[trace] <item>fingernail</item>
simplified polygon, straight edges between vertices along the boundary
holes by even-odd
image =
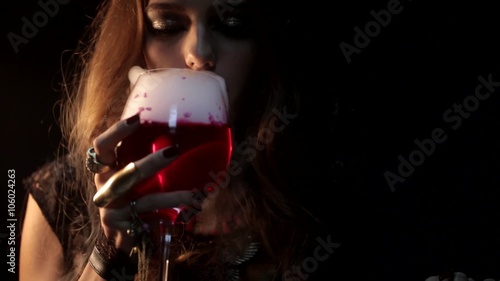
[[[126,124],[130,125],[139,121],[140,120],[140,116],[139,113],[136,114],[126,119]]]
[[[178,150],[178,146],[176,145],[170,147],[165,149],[163,152],[163,156],[166,158],[171,158],[177,155],[179,151]]]

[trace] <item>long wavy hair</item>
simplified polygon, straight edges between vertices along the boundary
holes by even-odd
[[[270,128],[274,128],[279,112],[293,113],[293,116],[299,116],[299,96],[288,77],[290,68],[286,63],[285,38],[286,16],[279,16],[286,6],[278,1],[257,1],[270,20],[262,26],[257,45],[260,51],[259,70],[255,78],[259,80],[251,90],[259,93],[247,94],[240,110],[245,117],[237,121],[235,127],[234,148],[252,138],[263,147],[249,157],[235,150],[234,160],[240,162],[243,172],[232,178],[230,186],[221,189],[218,195],[207,199],[202,210],[197,216],[199,222],[210,222],[207,227],[220,232],[228,222],[236,219],[246,234],[252,234],[262,245],[262,250],[279,273],[301,262],[302,245],[306,245],[308,237],[301,222],[309,220],[308,215],[295,200],[289,180],[284,176],[288,172],[295,173],[300,170],[300,160],[290,156],[296,148],[293,136],[297,129],[293,119],[281,131],[269,136]],[[66,72],[65,88],[67,95],[62,106],[61,119],[64,146],[60,153],[68,156],[75,171],[76,180],[66,187],[79,191],[87,204],[88,214],[75,220],[71,227],[82,232],[88,237],[83,248],[83,257],[88,257],[98,236],[102,232],[97,209],[91,201],[96,191],[92,176],[84,168],[85,153],[94,138],[119,119],[126,97],[129,84],[126,72],[134,65],[145,66],[143,50],[146,30],[143,17],[143,0],[110,0],[103,1],[82,45],[77,48],[74,60]],[[179,256],[179,262],[197,263],[196,259],[203,260],[207,265],[218,262],[213,259],[203,259],[203,254],[223,252],[224,243],[217,244],[205,251],[187,247]],[[71,280],[85,268],[86,259],[81,259],[68,274],[66,280]]]

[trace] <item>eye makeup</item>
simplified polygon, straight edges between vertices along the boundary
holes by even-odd
[[[197,7],[192,7],[173,2],[158,2],[149,4],[144,10],[146,25],[150,34],[154,36],[171,37],[189,29],[191,24],[196,21],[192,18],[194,14],[206,24],[207,29],[231,39],[243,39],[253,36],[256,26],[256,14],[251,1],[231,1],[238,2],[238,5],[232,6],[226,1],[217,0],[203,10],[204,15],[197,14]],[[224,5],[222,11],[219,5]]]

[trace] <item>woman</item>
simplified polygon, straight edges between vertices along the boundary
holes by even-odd
[[[243,0],[153,0],[147,1],[111,0],[103,3],[95,20],[89,45],[81,51],[81,63],[76,69],[74,82],[66,85],[70,93],[63,107],[62,122],[65,139],[57,160],[44,166],[27,181],[28,198],[21,241],[20,280],[69,280],[157,280],[155,261],[146,255],[129,255],[138,241],[126,233],[133,219],[129,205],[120,208],[98,207],[92,201],[94,194],[121,168],[114,166],[116,145],[138,127],[137,117],[119,121],[128,90],[127,72],[134,64],[147,68],[173,67],[212,71],[225,78],[230,101],[230,118],[234,133],[234,158],[242,166],[242,172],[231,178],[230,185],[213,198],[203,198],[203,209],[195,212],[188,224],[192,225],[181,238],[182,245],[174,249],[171,268],[173,280],[297,280],[310,278],[310,274],[292,273],[311,252],[316,235],[310,232],[318,229],[314,218],[295,201],[301,194],[293,190],[293,183],[300,183],[300,160],[290,161],[292,153],[300,154],[291,137],[300,118],[294,87],[288,83],[285,60],[286,6],[275,1]],[[190,190],[144,196],[135,201],[135,211],[140,214],[159,209],[193,204],[193,194]],[[152,173],[175,160],[176,149],[167,148],[135,162],[138,169]],[[85,166],[86,152],[90,146],[94,148],[96,161],[109,165],[107,171],[89,173]],[[272,140],[264,133],[274,127]],[[294,177],[283,177],[285,171]],[[96,248],[100,254],[96,262]]]

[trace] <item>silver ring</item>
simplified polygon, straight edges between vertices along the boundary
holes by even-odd
[[[90,147],[87,151],[86,167],[88,171],[89,171],[93,173],[102,173],[108,171],[111,167],[111,165],[104,164],[98,161],[96,153],[94,147]]]

